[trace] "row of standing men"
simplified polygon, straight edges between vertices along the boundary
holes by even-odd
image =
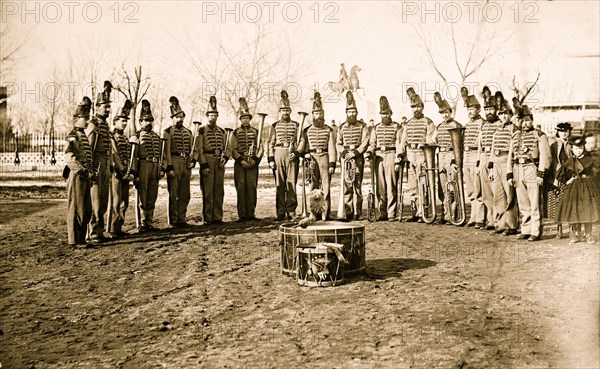
[[[132,180],[136,188],[136,218],[139,232],[154,230],[154,210],[160,178],[167,176],[169,196],[168,222],[171,227],[187,227],[186,215],[190,197],[190,172],[199,162],[203,203],[202,213],[205,224],[220,224],[223,218],[224,166],[229,159],[235,160],[234,173],[239,221],[254,220],[257,200],[258,167],[263,155],[261,136],[263,117],[258,130],[250,125],[252,116],[244,99],[240,99],[239,118],[242,124],[234,131],[217,126],[218,110],[215,96],[209,99],[207,112],[208,124],[204,127],[197,125],[193,132],[182,125],[185,115],[176,97],[170,99],[172,125],[160,136],[152,130],[154,120],[149,102],[143,99],[140,117],[141,130],[128,139],[124,134],[132,104],[128,101],[115,113],[112,133],[106,120],[110,114],[112,85],[107,81],[97,98],[95,115],[90,120],[91,100],[85,97],[74,113],[74,129],[68,135],[65,160],[70,173],[66,174],[69,203],[67,222],[69,244],[82,245],[124,235],[123,226],[128,205],[129,185]],[[354,174],[351,185],[343,186],[343,219],[361,221],[363,208],[362,182],[365,161],[372,158],[377,180],[376,193],[380,220],[401,220],[398,187],[404,168],[408,166],[408,192],[414,213],[406,221],[420,221],[423,205],[417,190],[417,179],[425,160],[422,149],[423,145],[436,144],[439,148],[440,198],[448,198],[445,183],[456,179],[457,167],[448,129],[462,126],[452,118],[452,107],[436,93],[436,99],[443,121],[437,125],[423,114],[423,102],[412,88],[407,90],[414,116],[402,125],[391,120],[392,111],[385,95],[380,98],[381,123],[369,128],[358,116],[358,111],[351,91],[346,96],[347,121],[339,126],[337,133],[324,124],[324,112],[320,94],[316,92],[313,100],[312,125],[303,129],[305,113],[301,123],[292,120],[289,96],[282,90],[279,107],[280,119],[271,126],[267,146],[268,163],[274,173],[276,186],[276,220],[298,219],[296,190],[300,157],[311,164],[311,189],[322,188],[328,204],[322,218],[330,218],[330,181],[339,155],[342,165],[352,160]],[[539,239],[541,232],[539,193],[541,181],[551,167],[552,159],[547,138],[532,127],[533,116],[527,106],[515,103],[516,116],[500,92],[493,96],[487,86],[483,92],[486,119],[481,118],[478,98],[463,89],[463,99],[469,111],[470,122],[464,125],[464,164],[466,195],[472,208],[467,225],[491,229],[508,234],[517,233],[517,201],[523,218],[520,238]],[[440,221],[444,222],[455,207],[447,200]],[[516,186],[516,202],[511,187]]]

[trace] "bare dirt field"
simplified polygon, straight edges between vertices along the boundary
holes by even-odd
[[[235,223],[235,195],[231,187],[226,190],[225,225],[201,226],[199,189],[195,185],[188,215],[194,227],[182,230],[166,229],[166,191],[161,189],[156,216],[161,232],[133,235],[89,249],[74,249],[66,245],[64,191],[51,187],[0,187],[0,368],[461,368],[600,368],[599,349],[599,245],[578,244],[570,247],[567,240],[554,240],[551,225],[544,241],[530,243],[477,230],[449,226],[382,222],[366,224],[367,274],[349,279],[337,287],[313,288],[298,286],[295,280],[280,274],[278,236],[279,223],[274,222],[274,189],[264,182],[259,191],[258,222]],[[132,231],[133,216],[130,212],[125,230]]]

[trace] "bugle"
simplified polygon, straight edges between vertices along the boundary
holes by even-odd
[[[459,127],[457,128],[449,129],[454,156],[455,163],[457,167],[456,176],[456,180],[449,180],[446,184],[446,191],[447,195],[445,200],[447,203],[447,208],[450,213],[448,219],[450,223],[457,226],[463,226],[466,222],[466,207],[464,189],[463,164],[464,134],[465,128]]]
[[[424,145],[422,149],[424,154],[425,160],[421,165],[418,181],[418,192],[420,203],[421,216],[424,222],[428,224],[432,224],[435,221],[437,213],[436,208],[436,197],[435,186],[437,175],[437,169],[435,166],[435,161],[437,145]]]
[[[341,166],[340,185],[340,189],[339,194],[337,214],[337,218],[340,220],[345,220],[346,218],[345,212],[344,209],[344,202],[345,182],[346,172],[345,174],[346,169],[345,160],[341,155],[340,158]]]
[[[164,159],[166,148],[166,139],[161,137],[160,140],[160,153],[159,160],[157,168],[157,176],[160,180],[160,172],[162,168],[162,164]]]
[[[308,215],[308,210],[306,190],[306,178],[305,159],[303,159],[302,164],[302,218],[306,218]],[[302,119],[298,129],[297,134],[296,140],[294,143],[294,148],[292,149],[292,145],[289,146],[291,150],[297,150],[299,146],[303,129],[304,123],[308,113],[304,112],[298,112],[298,114],[302,116]]]
[[[225,154],[229,147],[229,143],[231,135],[233,131],[233,129],[229,128],[225,128],[226,133],[225,137],[225,141],[223,150],[220,157],[221,159],[220,166],[223,170],[225,166],[222,162],[225,157]]]

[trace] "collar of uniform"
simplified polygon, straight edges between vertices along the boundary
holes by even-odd
[[[115,127],[114,132],[115,133],[121,135],[123,135],[124,131],[125,130],[116,129]]]
[[[482,119],[480,115],[477,115],[475,118],[471,119],[471,123],[472,122]]]

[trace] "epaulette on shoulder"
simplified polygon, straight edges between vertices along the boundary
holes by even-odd
[[[66,139],[67,142],[70,143],[77,141],[77,138],[73,135],[71,135],[69,134]]]

